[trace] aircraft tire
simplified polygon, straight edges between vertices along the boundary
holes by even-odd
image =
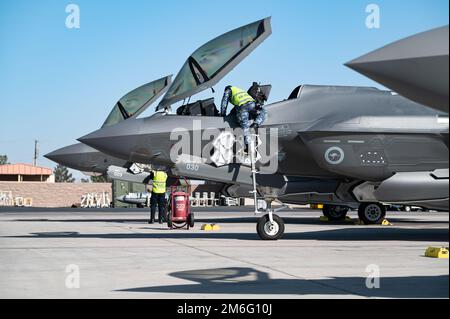
[[[329,221],[340,221],[345,220],[347,214],[349,210],[349,208],[344,206],[334,205],[324,205],[323,210],[323,215],[327,217]]]
[[[285,227],[283,219],[277,215],[273,214],[273,220],[275,224],[271,225],[269,215],[265,215],[258,220],[257,227],[257,232],[261,240],[270,240],[275,241],[279,239],[284,235]]]
[[[377,203],[363,203],[359,206],[358,210],[358,214],[359,218],[364,224],[369,225],[381,224],[384,219],[385,219],[386,213],[386,209],[383,204]]]

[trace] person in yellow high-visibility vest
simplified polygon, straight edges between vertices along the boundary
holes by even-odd
[[[151,210],[151,214],[149,224],[153,224],[155,221],[156,209],[158,205],[158,220],[160,224],[163,223],[165,215],[166,207],[166,184],[168,176],[166,172],[161,170],[153,170],[150,176],[152,180],[152,193],[150,202]]]
[[[266,117],[266,111],[262,105],[258,105],[253,97],[246,91],[234,86],[227,86],[225,89],[221,105],[221,115],[225,117],[229,102],[235,106],[236,110],[237,119],[244,133],[245,150],[248,154],[248,147],[250,140],[250,128],[258,129],[258,127],[262,125]],[[253,123],[250,127],[250,116],[255,118]]]

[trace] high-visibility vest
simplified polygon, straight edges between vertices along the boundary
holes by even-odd
[[[245,91],[239,88],[233,86],[229,89],[231,89],[231,95],[230,102],[234,105],[238,107],[246,104],[250,102],[255,102],[255,100]]]
[[[152,192],[158,194],[162,194],[166,192],[166,182],[168,177],[166,173],[163,171],[154,171],[153,181],[152,188]]]

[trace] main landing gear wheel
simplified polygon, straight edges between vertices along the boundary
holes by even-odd
[[[273,224],[270,220],[269,215],[264,216],[259,219],[257,225],[257,232],[259,236],[262,240],[276,240],[280,239],[283,235],[285,230],[285,227],[283,219],[277,215],[273,214]]]
[[[359,218],[364,224],[368,225],[381,224],[384,219],[385,219],[386,213],[386,209],[382,204],[378,203],[364,203],[359,206],[358,213]]]
[[[329,221],[338,221],[345,220],[347,214],[349,210],[350,209],[344,206],[334,205],[324,205],[323,210],[323,215],[327,217]]]

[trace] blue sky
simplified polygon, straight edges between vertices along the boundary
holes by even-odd
[[[168,74],[176,74],[187,57],[199,46],[224,32],[265,17],[272,16],[273,35],[216,86],[216,99],[220,99],[224,87],[231,83],[245,88],[255,81],[273,84],[271,101],[283,100],[299,84],[365,85],[379,86],[346,67],[343,63],[398,39],[448,23],[449,0],[246,0],[215,1],[211,0],[126,0],[71,0],[1,0],[0,5],[0,154],[7,154],[11,162],[32,162],[34,139],[40,140],[40,165],[52,167],[56,165],[42,157],[45,153],[76,142],[76,138],[99,128],[114,104],[125,93],[145,83]],[[381,8],[381,29],[366,29],[366,5],[376,3]],[[65,8],[72,2],[80,7],[80,29],[66,29],[65,22],[67,15]],[[153,113],[152,107],[144,115]]]

